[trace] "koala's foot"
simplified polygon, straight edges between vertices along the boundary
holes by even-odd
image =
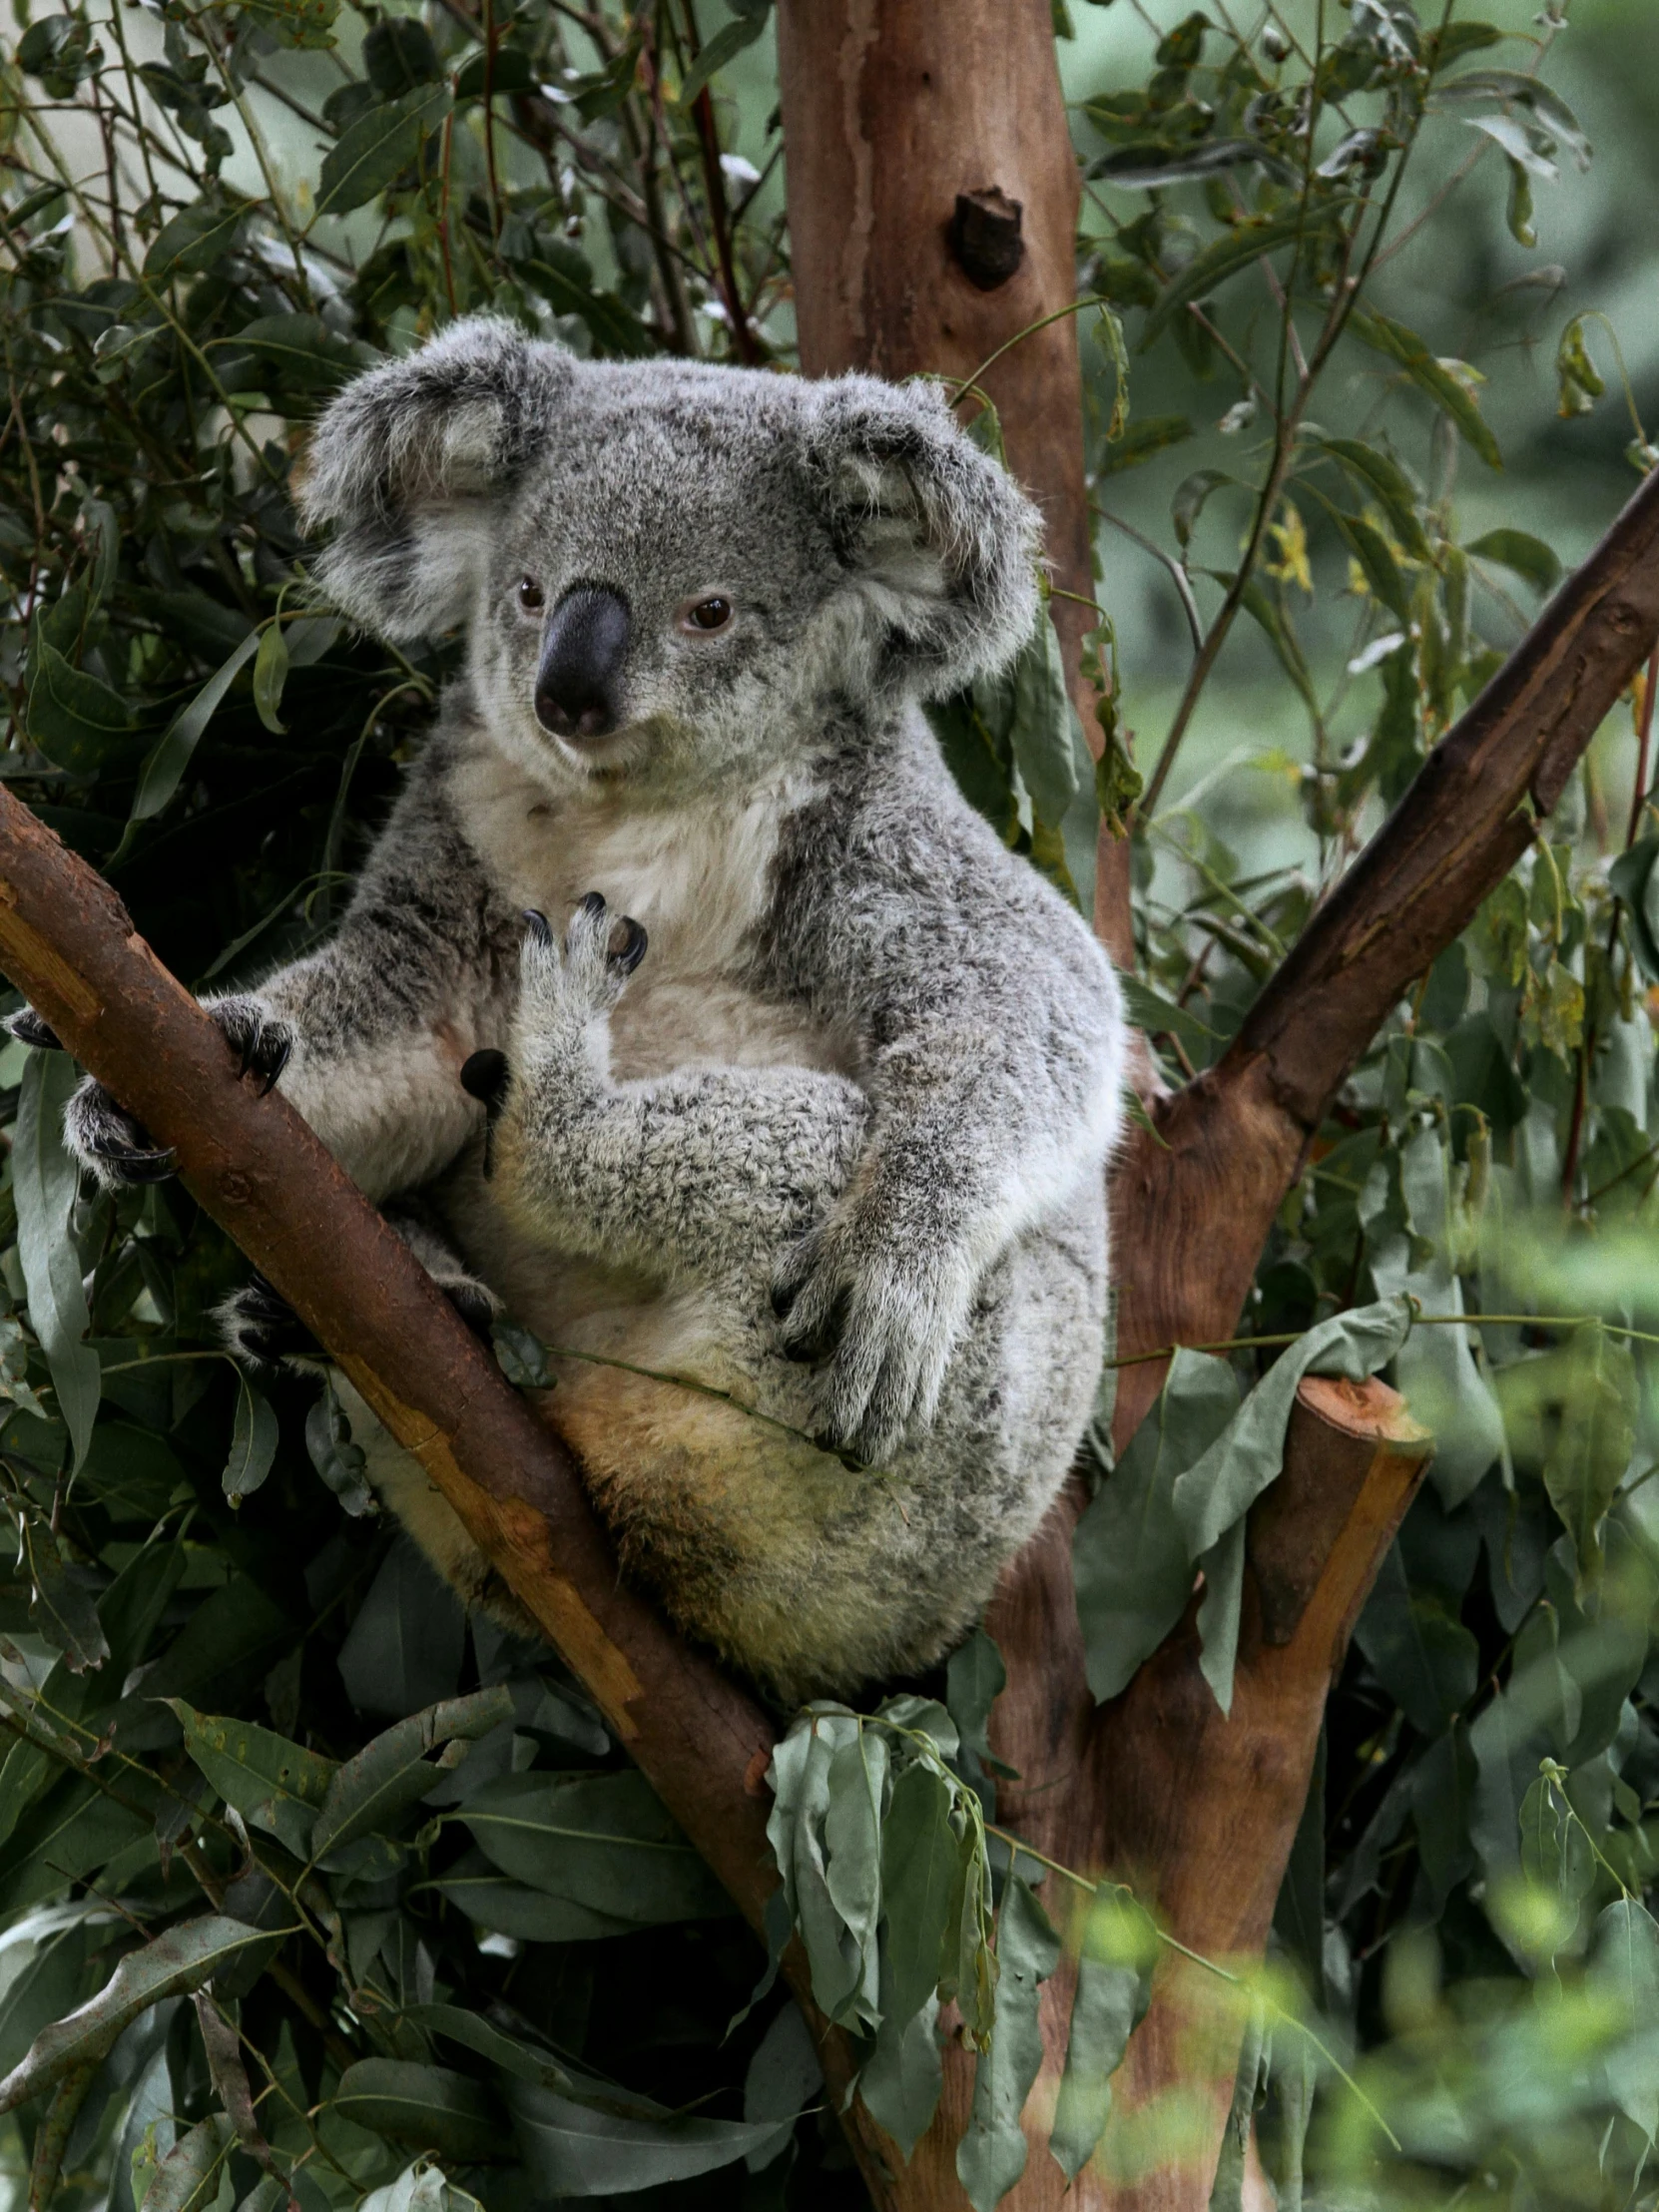
[[[110,1191],[167,1180],[176,1170],[173,1150],[158,1146],[140,1120],[125,1109],[101,1083],[89,1076],[78,1087],[65,1110],[64,1131],[69,1151],[103,1188]],[[206,1008],[240,1058],[240,1075],[259,1079],[263,1096],[276,1086],[294,1045],[292,1030],[253,997],[229,997]],[[60,1049],[60,1040],[34,1009],[26,1008],[5,1025],[21,1042],[38,1047]]]
[[[385,1220],[403,1240],[469,1329],[488,1344],[493,1326],[504,1311],[501,1300],[467,1266],[423,1202],[405,1199],[386,1206]]]
[[[931,1421],[937,1410],[946,1372],[968,1317],[973,1281],[967,1268],[953,1266],[949,1249],[935,1253],[898,1239],[855,1203],[836,1210],[787,1253],[775,1276],[771,1303],[780,1321],[780,1346],[789,1359],[821,1366],[822,1445],[878,1467],[890,1459],[911,1427]]]
[[[322,1350],[305,1325],[264,1276],[256,1274],[247,1285],[223,1300],[214,1313],[221,1337],[228,1350],[251,1365],[316,1367],[326,1358]]]
[[[258,1275],[222,1302],[215,1315],[228,1350],[256,1365],[316,1369],[327,1357],[308,1329],[268,1280]],[[436,1285],[472,1332],[488,1343],[493,1325],[503,1310],[499,1298],[470,1271],[420,1205],[388,1206],[384,1218],[426,1269]]]

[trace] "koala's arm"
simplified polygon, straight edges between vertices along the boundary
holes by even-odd
[[[499,1056],[491,1170],[507,1208],[563,1251],[616,1261],[727,1292],[746,1308],[763,1308],[777,1255],[819,1218],[845,1185],[863,1140],[869,1112],[863,1095],[843,1078],[805,1068],[685,1068],[657,1078],[617,1083],[609,1075],[609,1013],[645,947],[639,924],[618,923],[595,893],[571,915],[560,944],[540,919],[525,938],[511,1056]],[[611,947],[619,925],[625,942]]]
[[[292,1042],[279,1087],[365,1194],[375,1200],[421,1185],[448,1163],[481,1125],[481,1111],[460,1085],[459,1070],[502,1003],[499,945],[515,937],[491,881],[445,806],[440,782],[422,763],[370,857],[337,933],[321,950],[273,975],[255,995],[259,1004],[288,1029]]]
[[[457,827],[442,790],[441,743],[417,767],[366,866],[338,933],[323,949],[274,974],[259,990],[205,1001],[251,1078],[281,1089],[365,1194],[374,1200],[423,1183],[448,1162],[480,1125],[480,1110],[460,1086],[459,1069],[486,1027],[504,1020],[498,947],[513,938],[492,883]],[[172,1173],[172,1158],[95,1078],[87,1077],[68,1104],[64,1133],[72,1151],[101,1184],[112,1190]],[[57,1042],[31,1012],[13,1026],[29,1043]]]
[[[1109,959],[1078,916],[958,799],[943,767],[918,735],[908,756],[877,767],[855,754],[830,765],[819,796],[790,821],[781,843],[768,958],[772,981],[859,1045],[861,1081],[873,1108],[867,1141],[843,1196],[783,1265],[777,1291],[797,1347],[836,1346],[828,1380],[830,1423],[874,1456],[914,1417],[931,1418],[947,1364],[986,1266],[1088,1176],[1100,1176],[1119,1129],[1124,1036],[1120,991]]]

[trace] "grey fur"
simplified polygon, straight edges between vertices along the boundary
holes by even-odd
[[[334,942],[268,981],[257,1003],[292,1044],[280,1084],[371,1198],[422,1186],[469,1265],[557,1355],[550,1416],[574,1442],[624,1558],[676,1616],[789,1699],[936,1659],[968,1624],[1062,1482],[1094,1393],[1106,1284],[1104,1169],[1118,1127],[1123,1031],[1112,968],[1079,918],[959,798],[917,704],[1009,659],[1034,619],[1033,510],[957,429],[936,390],[851,377],[824,383],[688,364],[589,364],[480,320],[349,387],[318,425],[304,497],[308,521],[335,527],[322,571],[339,603],[389,636],[464,618],[469,663],[371,855]],[[583,584],[618,594],[630,612],[615,730],[580,742],[549,735],[532,710],[542,632],[564,593]],[[461,1586],[486,1586],[451,1514],[395,1454],[370,1451],[377,1481]],[[484,1108],[460,1087],[459,1066],[476,1049],[505,1048],[511,1071],[485,1171]],[[684,610],[716,592],[736,611],[713,635],[689,627]],[[76,1130],[120,1112],[89,1085]],[[519,605],[527,576],[547,611]]]

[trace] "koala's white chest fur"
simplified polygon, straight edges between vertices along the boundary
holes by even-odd
[[[578,899],[596,889],[614,912],[635,917],[650,933],[649,957],[612,1019],[612,1070],[619,1081],[654,1076],[688,1065],[760,1066],[794,1064],[851,1074],[850,1057],[840,1042],[793,1009],[762,998],[744,980],[783,819],[802,796],[802,772],[791,772],[746,795],[647,808],[619,794],[556,799],[493,750],[481,750],[454,772],[452,791],[463,828],[514,905],[544,910],[557,931]]]

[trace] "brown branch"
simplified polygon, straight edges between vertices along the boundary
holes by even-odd
[[[770,1798],[762,1778],[776,1731],[764,1711],[621,1580],[567,1448],[514,1391],[426,1274],[279,1093],[265,1097],[239,1078],[238,1062],[218,1028],[139,936],[115,892],[10,793],[0,787],[0,965],[73,1051],[175,1153],[191,1193],[289,1302],[399,1442],[412,1453],[589,1693],[687,1835],[758,1932],[777,1877],[765,1831]],[[845,2043],[813,2011],[798,1950],[785,1966],[814,2023],[836,2110],[851,2070]],[[859,2106],[847,2122],[877,2205],[888,2203],[878,2152]]]
[[[1315,1128],[1333,1094],[1412,980],[1461,929],[1531,843],[1538,819],[1550,813],[1596,731],[1653,649],[1659,633],[1659,478],[1657,473],[1637,492],[1601,544],[1558,594],[1496,676],[1429,758],[1399,805],[1325,902],[1253,1007],[1223,1066],[1225,1072],[1262,1053],[1271,1062],[1275,1095],[1306,1129]]]

